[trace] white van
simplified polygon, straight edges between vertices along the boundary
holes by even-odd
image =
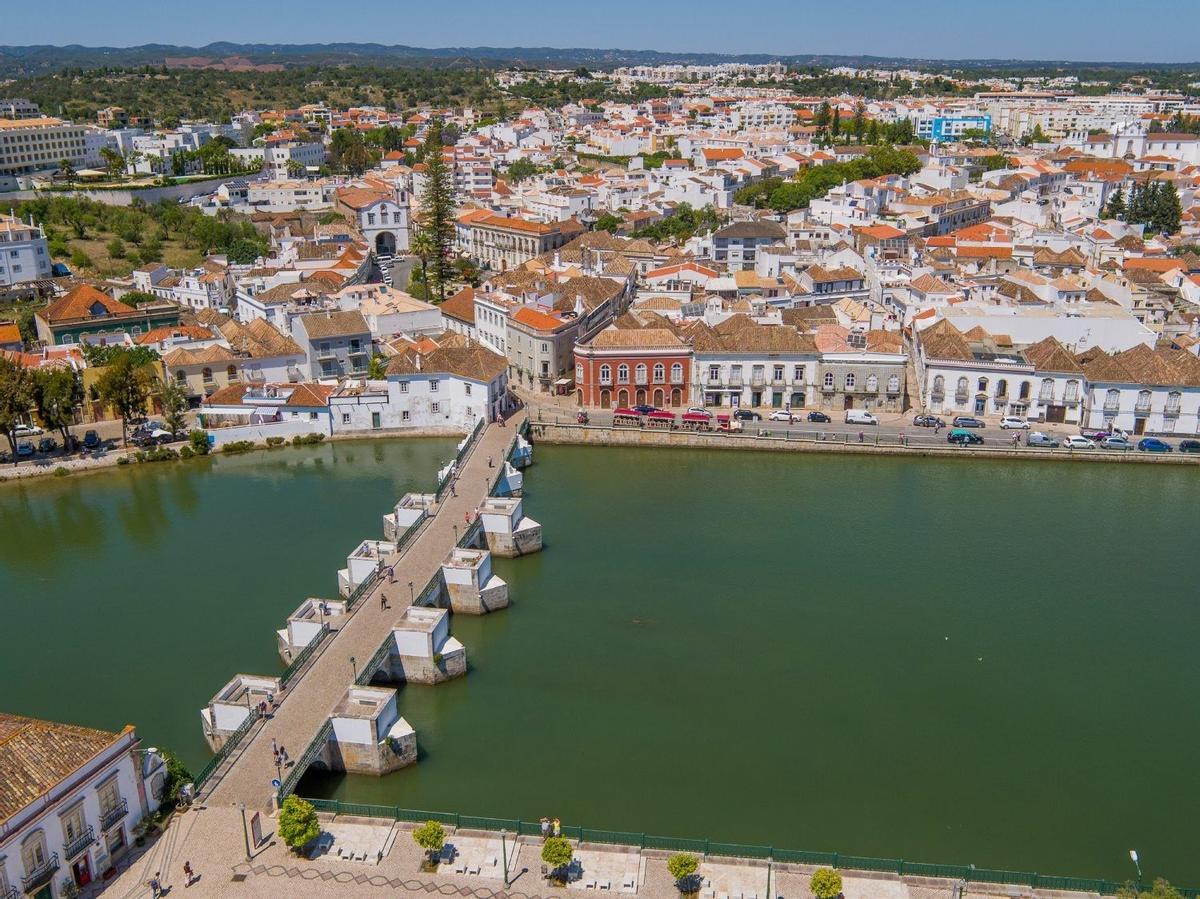
[[[850,424],[873,425],[878,425],[879,421],[875,416],[868,411],[851,409],[846,411],[845,418],[845,423]]]

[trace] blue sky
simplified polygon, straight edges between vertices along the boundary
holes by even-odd
[[[38,0],[18,16],[0,13],[0,44],[80,44],[122,46],[156,42],[199,46],[214,41],[289,43],[363,41],[420,46],[572,46],[719,52],[828,53],[940,58],[1007,58],[1181,62],[1200,60],[1200,0],[1005,0],[999,3],[979,0],[650,0],[455,0],[437,3],[408,0],[345,4],[321,0],[288,0],[284,4],[234,0],[108,0]]]

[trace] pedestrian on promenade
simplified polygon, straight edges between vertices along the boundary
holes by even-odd
[[[543,816],[540,821],[540,827],[543,840],[545,840],[549,837],[550,831],[550,823],[549,819]]]
[[[388,606],[385,594],[381,591],[380,598],[380,607],[381,611],[387,609]]]
[[[281,746],[280,749],[280,756],[284,767],[289,767],[291,763],[287,752],[285,747]]]
[[[865,435],[861,430],[858,434],[858,442],[863,444]]]
[[[470,511],[464,513],[464,524],[470,525]]]
[[[388,580],[389,584],[395,584],[395,566],[394,564],[388,567]]]
[[[185,861],[183,868],[184,874],[186,879],[185,884],[185,888],[191,886],[195,877],[194,872],[190,864],[190,861]]]
[[[153,899],[157,899],[163,894],[161,884],[159,880],[160,872],[156,872],[154,876],[149,879],[145,884],[151,889]]]
[[[276,700],[273,692],[269,692],[268,695],[267,700],[269,707],[272,712],[277,708]]]
[[[561,824],[559,818],[554,818],[552,824],[553,833],[554,837],[561,837]]]
[[[278,756],[278,752],[279,752],[277,740],[274,737],[271,742],[271,746],[273,755]]]
[[[488,459],[488,465],[489,469],[493,468],[494,466],[493,462],[493,458],[489,456]]]

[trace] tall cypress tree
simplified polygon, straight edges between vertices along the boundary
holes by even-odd
[[[1116,219],[1125,214],[1126,210],[1126,206],[1122,188],[1118,187],[1110,199],[1103,215],[1108,218]]]
[[[1156,197],[1154,225],[1155,230],[1168,234],[1172,234],[1178,231],[1181,225],[1182,207],[1178,193],[1173,183],[1163,180],[1159,185]]]
[[[424,179],[419,199],[420,206],[416,225],[432,252],[429,261],[429,274],[436,285],[439,303],[444,300],[452,269],[451,257],[455,232],[454,218],[455,212],[453,180],[451,171],[443,156],[442,132],[440,122],[435,121],[429,128],[424,147]]]

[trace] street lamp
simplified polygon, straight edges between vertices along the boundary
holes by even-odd
[[[251,857],[251,853],[249,836],[248,831],[245,814],[246,810],[246,806],[244,802],[240,802],[239,805],[242,820],[247,862]]]
[[[356,658],[354,656],[350,656],[354,678],[355,683],[357,679]]]
[[[408,582],[408,586],[410,590],[410,605],[415,604],[414,584],[412,581]]]
[[[506,829],[501,829],[502,851],[502,856],[504,883],[506,890],[510,885],[509,881],[507,861],[506,840]]]
[[[1138,880],[1136,885],[1139,892],[1142,878],[1142,872],[1140,866],[1140,862],[1139,855],[1136,849],[1129,849],[1129,855],[1136,868]]]

